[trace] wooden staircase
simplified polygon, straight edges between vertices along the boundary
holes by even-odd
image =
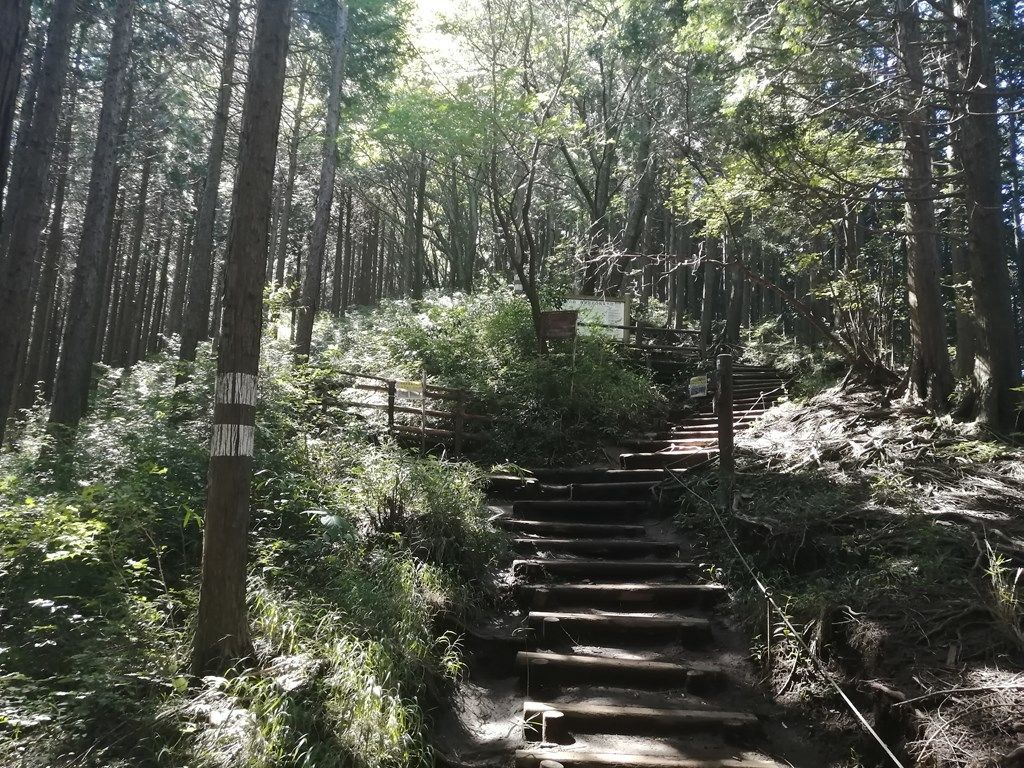
[[[625,470],[638,470],[664,468],[681,469],[697,465],[715,456],[717,452],[717,416],[712,402],[706,402],[694,413],[684,413],[664,430],[636,437],[624,442],[625,452],[619,456],[620,466]],[[733,427],[738,431],[748,428],[752,424],[786,392],[787,380],[776,369],[769,367],[736,365],[733,371]]]
[[[714,415],[706,408],[659,433],[632,439],[618,469],[580,468],[537,470],[531,480],[495,479],[495,494],[511,501],[499,523],[512,532],[519,557],[513,567],[527,642],[514,661],[522,692],[523,746],[515,752],[516,768],[783,768],[767,755],[773,750],[761,730],[763,702],[736,667],[736,657],[722,652],[721,640],[729,635],[715,608],[727,596],[722,586],[704,582],[694,561],[700,558],[664,519],[670,511],[660,507],[658,490],[666,479],[665,467],[694,464],[715,454]],[[743,429],[784,389],[784,379],[769,368],[740,368],[736,379],[751,393],[737,404],[736,428]]]

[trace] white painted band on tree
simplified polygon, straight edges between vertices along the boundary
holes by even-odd
[[[224,374],[219,377],[216,392],[216,402],[224,404],[234,404],[256,406],[257,386],[257,378],[255,374],[235,372]]]
[[[254,427],[249,425],[229,424],[214,424],[211,441],[210,456],[252,456],[254,443]]]

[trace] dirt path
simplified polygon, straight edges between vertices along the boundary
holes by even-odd
[[[464,762],[506,764],[513,754],[516,768],[596,768],[600,766],[635,766],[639,768],[767,768],[822,765],[755,687],[741,637],[733,629],[720,605],[729,598],[723,588],[707,581],[701,557],[678,532],[660,492],[665,466],[684,466],[704,460],[716,450],[710,409],[658,433],[637,437],[620,458],[622,469],[571,468],[537,471],[533,483],[497,482],[502,525],[512,533],[519,558],[512,569],[522,614],[509,620],[520,627],[506,637],[505,648],[515,650],[510,670],[500,663],[477,663],[464,716],[471,743],[462,752]],[[767,368],[737,371],[743,400],[736,404],[737,424],[740,428],[783,382]]]

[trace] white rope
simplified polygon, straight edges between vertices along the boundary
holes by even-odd
[[[689,493],[705,503],[710,507],[718,523],[741,562],[768,603],[778,614],[808,657],[816,671],[824,678],[839,695],[863,727],[879,745],[897,768],[905,768],[899,759],[879,735],[852,701],[828,672],[822,668],[817,658],[811,651],[801,635],[791,623],[786,615],[773,598],[771,592],[763,583],[739,548],[714,504],[693,490],[677,476],[677,471],[670,468],[665,468],[669,475],[677,484]]]

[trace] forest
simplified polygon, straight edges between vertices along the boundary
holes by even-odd
[[[1024,767],[1020,711],[1024,704],[1024,382],[1024,2],[996,0],[0,0],[0,762],[13,766],[405,766],[555,768],[769,768],[776,765]],[[661,563],[662,522],[535,520],[525,513],[604,515],[602,503],[670,519],[672,555],[700,566],[687,582],[633,584],[647,597],[723,588],[729,604],[710,619],[719,648],[743,645],[766,739],[667,757],[600,740],[545,754],[479,735],[500,703],[494,670],[563,650],[527,626],[562,586],[528,584],[521,554],[548,546],[583,554],[596,537],[656,536],[638,562]],[[539,723],[600,718],[574,700],[533,711],[516,700],[518,735]],[[619,323],[573,316],[569,342],[551,330],[552,316],[571,306],[624,307]],[[808,752],[787,752],[783,720],[799,725]],[[661,646],[634,658],[683,664]],[[689,722],[674,698],[664,721]]]

